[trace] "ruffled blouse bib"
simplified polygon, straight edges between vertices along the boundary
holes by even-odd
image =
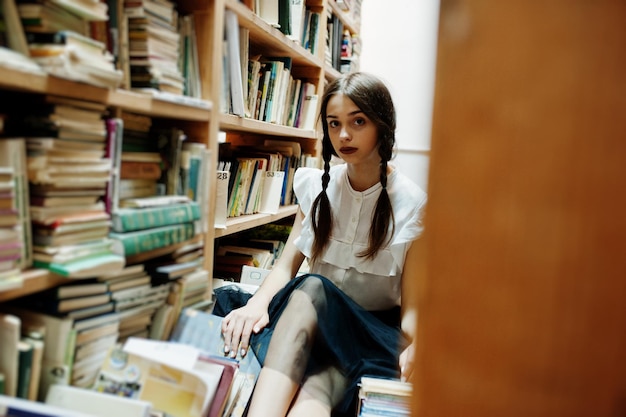
[[[423,228],[421,220],[426,200],[426,193],[396,169],[388,176],[387,188],[392,204],[395,220],[395,232],[388,244],[372,260],[357,256],[368,246],[369,233],[377,200],[383,187],[379,183],[362,192],[356,191],[351,187],[347,174],[347,165],[341,164],[332,167],[330,173],[331,178],[327,191],[331,204],[333,219],[333,225],[329,243],[321,257],[311,268],[311,273],[323,275],[330,280],[362,307],[368,310],[385,310],[400,304],[402,270],[406,254],[411,242],[421,235]],[[301,235],[295,241],[296,246],[308,259],[311,255],[314,236],[311,221],[311,208],[314,200],[321,190],[321,182],[322,170],[310,168],[298,168],[294,178],[294,190],[304,216]]]

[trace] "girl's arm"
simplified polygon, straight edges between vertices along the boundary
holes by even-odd
[[[293,242],[300,234],[304,217],[302,211],[298,210],[290,234],[280,257],[257,291],[244,307],[231,311],[224,319],[222,323],[222,331],[224,336],[225,352],[234,358],[238,352],[244,356],[247,351],[251,334],[260,332],[269,322],[268,307],[275,294],[296,275],[305,258]]]

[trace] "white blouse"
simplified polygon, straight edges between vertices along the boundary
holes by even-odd
[[[331,179],[327,191],[331,206],[333,222],[330,240],[323,254],[311,268],[310,272],[324,276],[332,281],[351,298],[367,310],[384,310],[400,304],[402,271],[406,254],[410,245],[423,231],[422,217],[427,198],[426,193],[395,168],[388,177],[387,189],[392,204],[395,221],[395,231],[388,244],[380,250],[374,259],[359,258],[358,254],[368,247],[369,232],[372,222],[374,209],[383,186],[379,183],[362,192],[355,191],[350,184],[345,163],[331,167],[330,175]],[[321,183],[322,170],[310,168],[298,168],[294,178],[294,191],[305,217],[303,222],[301,234],[294,243],[307,258],[311,257],[314,237],[311,221],[311,206],[322,188]]]

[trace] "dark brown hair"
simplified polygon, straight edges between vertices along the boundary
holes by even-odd
[[[358,255],[371,259],[393,234],[394,223],[392,206],[386,189],[387,181],[387,163],[392,157],[395,144],[396,114],[390,92],[384,83],[374,76],[366,73],[359,72],[346,75],[331,82],[327,87],[322,98],[320,116],[323,130],[322,149],[322,155],[324,163],[324,172],[322,176],[322,190],[313,202],[312,211],[312,224],[315,237],[313,245],[311,258],[313,262],[320,256],[328,243],[332,226],[332,213],[327,193],[327,189],[330,178],[329,172],[331,156],[337,155],[331,143],[328,131],[328,123],[326,119],[328,102],[335,94],[342,94],[352,100],[355,104],[377,127],[378,141],[378,151],[381,158],[380,169],[380,182],[382,186],[382,190],[378,199],[369,236],[369,247]]]

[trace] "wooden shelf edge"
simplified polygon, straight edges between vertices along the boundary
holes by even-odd
[[[249,215],[244,215],[227,219],[226,229],[215,229],[214,237],[217,238],[226,236],[250,229],[288,217],[297,213],[298,205],[281,206],[277,213],[274,214],[260,213]]]
[[[347,12],[343,10],[338,6],[334,0],[329,0],[328,4],[333,14],[337,16],[344,25],[344,29],[348,29],[352,34],[356,34],[360,33],[360,30],[351,17],[348,16]]]
[[[232,0],[225,0],[225,6],[237,14],[240,26],[244,27],[250,30],[250,40],[260,44],[271,44],[275,50],[274,55],[284,54],[294,57],[294,65],[300,65],[313,66],[321,68],[322,64],[321,60],[299,44],[299,43],[286,37],[280,30],[274,27],[261,18],[242,3]]]
[[[317,132],[314,130],[308,130],[269,123],[253,119],[243,118],[234,115],[226,114],[219,114],[219,128],[225,130],[254,133],[258,133],[266,135],[293,137],[312,139],[317,139]]]
[[[127,90],[119,89],[115,90],[110,90],[106,103],[115,107],[134,112],[160,117],[172,118],[190,121],[209,121],[213,103],[206,101],[196,104],[186,104],[187,98],[183,96],[179,97],[172,97],[171,100]]]
[[[212,110],[212,102],[206,101],[195,104],[187,104],[188,99],[184,96],[167,99],[122,89],[109,89],[43,74],[37,74],[0,65],[0,89],[12,90],[36,94],[47,94],[97,102],[110,106],[157,117],[164,117],[190,121],[209,121]]]
[[[0,292],[0,302],[3,302],[24,296],[63,284],[74,280],[57,275],[45,269],[30,269],[22,272],[23,282],[21,287],[6,291]]]

